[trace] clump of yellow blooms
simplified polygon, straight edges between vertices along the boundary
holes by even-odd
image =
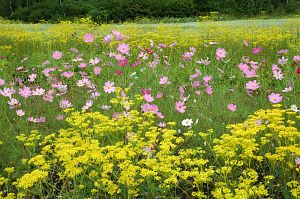
[[[16,187],[29,195],[38,192],[42,185],[59,188],[60,184],[53,184],[54,178],[64,184],[69,184],[61,192],[68,192],[72,189],[74,194],[84,194],[95,199],[107,194],[111,197],[121,195],[132,197],[139,196],[149,191],[148,187],[154,187],[167,196],[167,190],[176,188],[181,190],[183,185],[191,190],[191,194],[200,198],[205,197],[203,186],[211,183],[214,172],[213,168],[208,166],[209,160],[204,158],[205,152],[201,147],[189,148],[182,147],[184,143],[196,136],[191,130],[179,136],[173,128],[173,122],[169,123],[169,128],[161,128],[156,126],[156,117],[150,113],[141,113],[135,110],[129,110],[129,106],[134,104],[128,97],[119,95],[112,100],[113,104],[120,105],[129,111],[113,119],[98,112],[83,112],[69,111],[69,116],[66,120],[72,128],[61,129],[57,135],[51,134],[45,137],[40,143],[42,148],[40,153],[28,160],[27,165],[35,169],[25,174],[14,183]],[[27,145],[37,138],[37,131],[32,131],[28,137],[23,135],[17,137]],[[117,88],[116,92],[120,94],[123,90]],[[124,92],[129,91],[124,88]]]
[[[21,24],[1,24],[0,31],[0,44],[5,44],[4,49],[9,48],[14,45],[18,51],[22,49],[27,49],[28,47],[40,49],[58,47],[67,43],[71,45],[81,43],[83,43],[83,36],[86,32],[90,32],[96,35],[96,40],[101,42],[105,35],[110,34],[113,29],[118,30],[125,34],[131,36],[125,42],[131,46],[140,46],[144,47],[149,46],[150,39],[156,43],[159,42],[169,44],[176,42],[178,47],[190,47],[191,44],[196,47],[209,42],[219,42],[224,45],[229,44],[240,44],[245,40],[252,43],[255,46],[261,46],[276,47],[280,48],[282,43],[288,44],[290,50],[298,50],[300,40],[298,36],[299,18],[292,18],[285,21],[281,26],[269,24],[262,25],[254,20],[236,23],[213,22],[197,23],[192,25],[172,24],[143,25],[132,23],[127,23],[126,26],[110,24],[95,25],[89,18],[79,19],[73,23],[69,21],[63,21],[58,24],[34,24],[27,25]]]
[[[214,151],[217,159],[225,163],[225,169],[220,169],[216,171],[223,176],[223,180],[217,184],[217,188],[213,193],[214,197],[221,198],[222,194],[227,196],[222,198],[247,198],[256,197],[261,198],[269,195],[266,186],[273,189],[277,186],[287,185],[293,188],[291,192],[293,196],[300,197],[299,187],[297,183],[299,178],[299,170],[297,160],[300,156],[300,148],[299,144],[300,138],[300,132],[296,127],[299,116],[296,116],[296,113],[289,110],[281,110],[279,105],[274,105],[273,109],[255,111],[255,114],[250,116],[244,123],[229,125],[226,127],[230,129],[230,133],[223,134],[220,139],[215,139]],[[235,179],[238,177],[239,181],[232,181],[231,178]],[[281,184],[273,184],[276,181]],[[248,176],[248,178],[240,177],[241,176]]]
[[[23,142],[25,146],[30,148],[38,142],[39,150],[27,160],[22,161],[29,170],[12,183],[18,194],[12,193],[0,196],[0,198],[8,198],[40,196],[47,197],[79,196],[83,198],[131,198],[138,197],[153,198],[157,196],[172,197],[177,194],[182,196],[198,198],[237,199],[260,198],[275,198],[282,194],[278,188],[283,185],[288,187],[290,197],[300,198],[299,166],[300,162],[299,131],[296,127],[300,118],[296,113],[289,110],[280,109],[280,105],[275,105],[274,109],[258,110],[243,123],[227,125],[228,132],[223,134],[219,139],[215,139],[207,148],[201,148],[202,142],[195,146],[189,145],[189,141],[196,139],[200,141],[208,141],[207,137],[214,132],[211,128],[207,133],[189,131],[178,134],[175,128],[176,122],[168,122],[165,128],[157,127],[156,116],[150,113],[143,113],[129,108],[135,104],[125,95],[129,90],[116,89],[117,96],[111,101],[114,105],[123,107],[127,112],[113,118],[105,116],[99,112],[91,112],[67,110],[68,117],[66,120],[71,128],[62,129],[56,134],[52,133],[42,138],[37,131],[32,131],[30,135],[21,135],[16,138]],[[8,178],[0,176],[0,186],[6,186],[11,182]],[[4,170],[9,174],[16,170],[12,167]]]

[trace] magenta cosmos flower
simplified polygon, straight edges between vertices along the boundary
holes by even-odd
[[[87,32],[84,36],[84,42],[89,43],[93,42],[94,40],[94,36],[92,34],[88,33]]]
[[[54,51],[52,54],[53,59],[58,60],[62,58],[62,52],[58,51]]]
[[[122,67],[126,66],[128,63],[128,59],[124,58],[118,61],[118,65]]]
[[[114,87],[114,82],[107,81],[106,83],[105,81],[105,84],[103,88],[104,88],[104,92],[109,93],[111,93],[115,91],[116,87]]]
[[[237,108],[237,106],[235,104],[231,103],[227,105],[227,109],[233,112],[235,112]]]
[[[271,93],[268,97],[270,102],[275,103],[273,104],[281,102],[283,98],[279,93]]]
[[[254,54],[257,54],[261,52],[262,51],[262,47],[254,47],[252,50],[253,55]]]
[[[123,54],[127,54],[128,53],[130,49],[128,45],[124,43],[120,44],[118,46],[119,53],[120,52]]]

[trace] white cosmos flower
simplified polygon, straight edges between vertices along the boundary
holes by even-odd
[[[185,119],[180,123],[184,126],[190,126],[188,127],[192,126],[193,122],[193,120],[191,119]]]
[[[300,111],[296,105],[294,104],[290,106],[290,109],[295,112],[299,112]]]
[[[292,91],[294,89],[290,86],[287,87],[283,90],[281,91],[285,93],[288,92]]]

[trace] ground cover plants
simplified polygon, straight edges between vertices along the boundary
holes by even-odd
[[[225,25],[217,22],[170,25],[104,25],[99,27],[92,24],[72,24],[65,22],[56,25],[42,24],[2,24],[0,36],[0,101],[1,105],[0,134],[0,198],[218,198],[300,198],[299,174],[300,158],[299,140],[300,136],[299,108],[300,84],[299,21],[294,19],[276,21],[269,20],[229,22]]]

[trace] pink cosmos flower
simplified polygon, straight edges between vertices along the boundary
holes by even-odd
[[[112,33],[116,38],[117,41],[126,39],[127,38],[129,37],[127,36],[126,36],[115,30],[113,30]]]
[[[80,68],[86,68],[87,65],[86,64],[82,62],[83,63],[81,63],[77,66]]]
[[[210,75],[203,77],[204,82],[208,82],[212,80],[212,76]]]
[[[36,88],[36,89],[32,91],[32,95],[39,96],[44,95],[45,94],[45,90],[41,88]]]
[[[160,48],[166,48],[166,44],[162,43],[157,46]]]
[[[30,75],[29,75],[28,79],[29,77],[28,81],[30,82],[34,82],[37,76],[38,75],[34,73]]]
[[[88,33],[87,32],[84,36],[84,42],[89,43],[93,42],[94,40],[94,36],[92,34]]]
[[[99,63],[100,63],[100,59],[96,57],[95,59],[90,59],[89,62],[91,65],[95,65]]]
[[[16,109],[16,114],[20,117],[24,116],[25,114],[25,112],[23,110],[19,109],[17,111]]]
[[[54,95],[48,93],[44,95],[43,96],[43,100],[49,102],[53,102],[54,97],[52,96]]]
[[[160,93],[157,93],[156,98],[158,99],[163,97],[163,93],[162,92],[158,92]]]
[[[101,74],[102,68],[98,67],[95,67],[94,70],[94,74],[97,75]]]
[[[281,70],[274,70],[272,71],[273,73],[273,77],[277,80],[281,80],[285,77],[284,76],[281,72]]]
[[[160,79],[159,84],[163,85],[167,84],[171,84],[170,83],[168,79],[168,77],[164,76],[161,78]]]
[[[11,98],[9,102],[8,100],[8,106],[9,104],[11,108],[15,108],[18,104],[19,106],[19,101],[17,99],[13,98]]]
[[[4,80],[0,78],[0,86],[2,86],[6,83],[5,82]]]
[[[192,59],[193,55],[193,53],[191,52],[185,52],[182,56],[184,60],[189,61]]]
[[[113,39],[113,35],[108,35],[104,37],[103,41],[107,44],[109,44]]]
[[[223,48],[218,48],[216,51],[216,59],[219,60],[225,58],[227,54],[226,50]]]
[[[168,125],[164,122],[160,122],[158,125],[158,127],[164,128]]]
[[[213,90],[211,86],[207,86],[206,89],[207,94],[210,95],[213,93]]]
[[[127,54],[128,53],[130,49],[128,45],[124,43],[120,44],[118,46],[118,51],[122,53],[123,54]]]
[[[0,89],[0,95],[4,96],[5,97],[11,97],[11,95],[15,93],[15,90],[12,88],[8,88],[4,87],[2,91],[2,89]]]
[[[46,65],[50,64],[50,61],[46,60],[42,63],[42,66],[46,66]]]
[[[150,102],[150,103],[154,101],[154,98],[150,95],[152,94],[146,94],[143,96],[145,101]]]
[[[155,114],[159,113],[158,112],[158,106],[157,106],[153,104],[143,104],[141,107],[142,111],[145,112],[151,112]]]
[[[46,122],[46,118],[45,117],[41,117],[35,118],[31,116],[32,117],[28,117],[27,120],[34,123],[42,123]]]
[[[60,121],[64,120],[65,116],[61,114],[56,116],[56,120]]]
[[[250,78],[257,77],[256,72],[254,69],[250,69],[252,70],[245,71],[246,78]]]
[[[283,70],[279,67],[277,66],[279,65],[273,64],[272,67],[272,71],[277,70],[277,71],[281,71]]]
[[[74,75],[74,72],[72,71],[66,71],[64,72],[63,72],[61,76],[65,77],[69,79],[70,78]]]
[[[235,104],[231,103],[227,105],[227,109],[233,112],[235,112],[237,107]]]
[[[185,102],[179,101],[175,103],[175,107],[178,112],[180,113],[184,113],[186,109],[186,107],[184,103]]]
[[[92,100],[88,100],[87,102],[86,100],[86,104],[82,107],[82,110],[87,110],[93,105],[93,101]]]
[[[24,86],[24,87],[19,89],[19,94],[26,99],[27,98],[31,95],[31,89],[28,87]]]
[[[114,87],[114,82],[108,81],[106,82],[105,83],[105,84],[103,88],[104,88],[104,92],[109,93],[115,92],[116,87]]]
[[[285,65],[287,63],[288,59],[288,58],[283,57],[280,59],[278,59],[277,63],[281,65]]]
[[[65,99],[64,99],[60,101],[59,104],[60,108],[64,109],[69,108],[71,108],[73,106],[71,102],[69,100]]]
[[[277,52],[279,54],[286,54],[288,51],[288,49],[282,49]]]
[[[257,54],[261,52],[262,51],[262,47],[254,47],[252,50],[253,55],[254,54]]]
[[[193,83],[193,87],[196,88],[201,86],[201,82],[199,81],[194,81]]]
[[[189,79],[192,80],[196,78],[200,75],[201,75],[201,74],[200,70],[197,70],[196,68],[196,73],[192,74]]]
[[[239,67],[239,69],[245,73],[247,72],[245,71],[249,71],[249,66],[247,65],[248,64],[240,63],[238,67]]]
[[[135,67],[141,64],[142,63],[141,59],[140,61],[137,61],[129,65],[132,67]]]
[[[258,89],[259,88],[260,88],[259,84],[261,84],[255,80],[251,81],[250,81],[246,83],[246,89],[249,90],[253,90],[254,91]]]
[[[283,97],[278,93],[271,93],[268,97],[270,102],[274,103],[278,103],[282,101]]]
[[[197,50],[193,47],[191,47],[189,48],[192,53],[195,53],[196,51]]]
[[[115,55],[114,56],[117,61],[120,61],[126,58],[121,54],[117,54]]]
[[[52,54],[53,59],[58,60],[62,58],[62,53],[59,51],[54,51]]]
[[[300,55],[295,55],[293,58],[294,61],[300,61]]]

